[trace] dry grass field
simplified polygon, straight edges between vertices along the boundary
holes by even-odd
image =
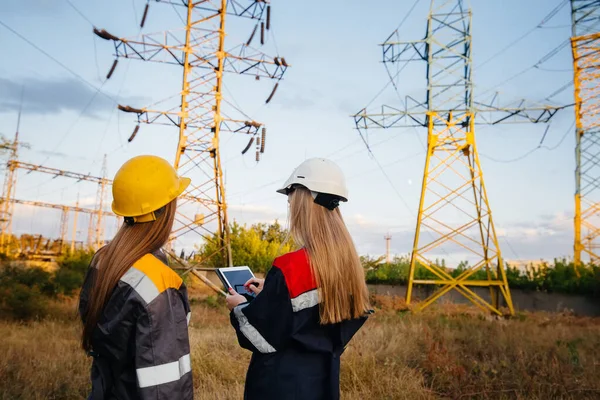
[[[417,314],[406,313],[399,299],[377,298],[377,311],[353,341],[342,358],[342,399],[434,399],[439,398],[462,399],[599,399],[600,392],[600,320],[561,314],[521,314],[509,320],[499,320],[484,316],[470,308],[442,305],[430,311]],[[0,322],[0,399],[84,399],[89,389],[88,375],[89,361],[77,346],[78,325],[73,318],[74,303],[57,304],[52,318],[30,323]],[[245,368],[249,359],[249,353],[239,348],[222,304],[212,299],[194,303],[191,331],[193,369],[196,399],[242,399]]]

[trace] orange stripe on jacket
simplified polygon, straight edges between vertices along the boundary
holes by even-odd
[[[152,254],[146,254],[135,263],[134,263],[133,267],[144,273],[154,284],[160,293],[161,293],[169,288],[179,289],[183,281],[181,277],[170,268]]]

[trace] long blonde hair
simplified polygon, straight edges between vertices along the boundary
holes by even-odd
[[[363,270],[356,248],[344,222],[339,209],[330,210],[315,203],[311,193],[303,187],[297,187],[290,195],[290,228],[292,236],[298,245],[306,249],[313,274],[319,290],[320,302],[320,324],[330,324],[360,317],[369,309],[369,297]]]
[[[96,268],[95,275],[90,291],[87,307],[84,311],[84,321],[81,343],[83,349],[87,351],[91,350],[93,332],[111,295],[113,290],[121,278],[133,264],[146,254],[158,251],[168,240],[174,221],[176,210],[176,200],[166,205],[156,221],[131,225],[124,223],[110,243],[98,251],[94,259],[92,268]]]

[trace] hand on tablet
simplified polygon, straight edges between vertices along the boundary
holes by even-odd
[[[256,294],[260,293],[263,289],[264,285],[264,279],[260,279],[254,277],[250,279],[244,284],[244,286],[247,290],[252,292]]]
[[[247,301],[245,297],[236,292],[233,288],[229,288],[229,293],[226,297],[226,301],[227,307],[230,311],[238,305]]]

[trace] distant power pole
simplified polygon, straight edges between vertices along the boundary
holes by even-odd
[[[384,236],[384,238],[386,242],[386,263],[390,264],[391,262],[391,255],[390,250],[391,240],[392,236],[388,233],[388,234]]]
[[[95,235],[95,250],[98,250],[104,243],[104,214],[103,210],[106,203],[106,188],[108,184],[107,173],[107,157],[105,153],[102,166],[102,177],[100,182],[98,186],[96,202],[97,212],[96,216]]]

